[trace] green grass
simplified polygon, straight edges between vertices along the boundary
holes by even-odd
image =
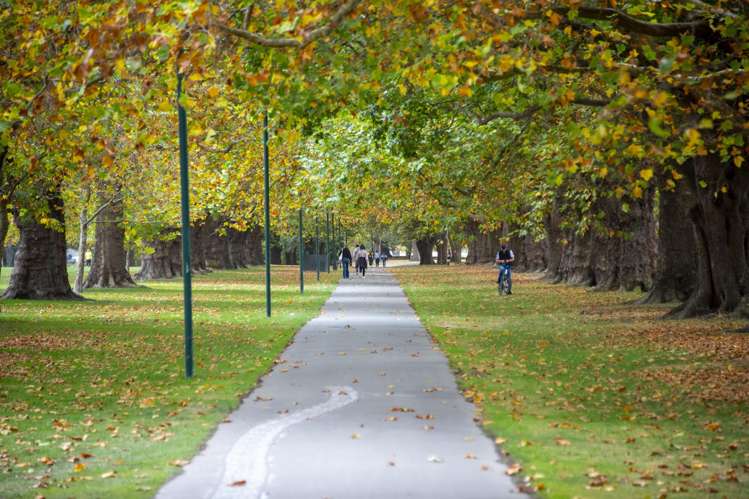
[[[215,272],[194,277],[195,378],[184,380],[181,280],[152,281],[139,288],[87,291],[85,302],[31,301],[0,301],[0,497],[151,497],[163,482],[178,472],[180,461],[189,459],[223,419],[273,363],[298,328],[318,314],[338,278],[337,273],[322,274],[322,284],[315,283],[313,272],[306,275],[305,296],[299,296],[296,267],[273,267],[273,319],[265,318],[263,273],[261,268]],[[3,269],[0,288],[6,287],[11,269]]]
[[[518,476],[529,480],[542,496],[561,498],[578,497],[749,497],[749,335],[729,332],[741,325],[726,319],[667,321],[658,319],[669,307],[661,306],[640,307],[629,304],[637,295],[630,293],[593,293],[583,289],[545,283],[536,276],[516,275],[514,296],[497,296],[494,271],[488,267],[393,268],[418,314],[449,359],[466,397],[478,405],[485,429],[498,439],[509,458],[523,466]]]

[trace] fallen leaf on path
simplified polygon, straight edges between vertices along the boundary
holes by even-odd
[[[237,480],[228,485],[231,487],[242,487],[246,485],[246,480]]]
[[[443,459],[437,456],[433,455],[432,455],[427,458],[428,462],[435,463],[443,463],[444,461]]]

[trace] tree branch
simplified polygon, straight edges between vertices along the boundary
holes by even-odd
[[[223,31],[232,35],[243,39],[255,44],[275,48],[303,48],[318,39],[326,36],[331,33],[344,18],[353,12],[362,0],[348,0],[322,25],[303,34],[301,38],[271,38],[242,29],[234,28],[221,23],[216,23],[216,26]]]
[[[577,8],[578,17],[583,18],[608,21],[624,31],[657,37],[670,37],[692,32],[702,35],[712,32],[708,21],[704,19],[696,21],[668,23],[652,23],[640,20],[618,9],[602,7],[590,7],[582,6]],[[557,14],[567,16],[572,9],[565,7],[558,7],[553,9]]]
[[[517,120],[522,120],[530,118],[542,109],[542,106],[534,105],[523,111],[514,113],[510,112],[498,112],[478,119],[477,122],[480,125],[485,125],[497,119],[502,118]],[[583,97],[579,97],[569,101],[569,104],[593,107],[604,107],[610,103],[610,100],[599,99]]]

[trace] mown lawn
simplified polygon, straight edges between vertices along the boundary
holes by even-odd
[[[522,466],[517,475],[546,497],[749,497],[749,335],[733,332],[747,324],[723,318],[683,321],[659,320],[668,307],[631,305],[637,294],[591,292],[580,288],[548,284],[535,275],[515,275],[513,296],[497,296],[494,269],[484,266],[389,269],[396,274],[418,314],[450,360],[466,397],[478,405],[483,423],[512,461]]]
[[[195,347],[196,375],[191,381],[184,380],[182,321],[181,280],[152,281],[133,289],[87,291],[85,302],[0,301],[0,497],[149,497],[187,460],[271,365],[298,328],[318,314],[338,278],[338,273],[321,274],[322,284],[316,283],[313,272],[306,275],[305,296],[299,296],[296,267],[273,267],[274,317],[265,319],[263,272],[261,268],[211,273],[194,277]],[[3,269],[0,288],[4,289],[11,269]]]

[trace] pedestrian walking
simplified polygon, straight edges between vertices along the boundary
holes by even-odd
[[[360,271],[359,262],[360,243],[354,246],[354,252],[352,256],[352,264],[354,265],[356,274],[358,275]]]
[[[370,256],[363,245],[360,245],[358,252],[357,265],[362,274],[362,278],[365,278],[366,274],[366,270],[368,263],[368,257]]]
[[[377,267],[379,267],[380,261],[381,256],[379,251],[375,251],[374,254],[374,259],[376,268]]]
[[[373,253],[371,253],[367,252],[367,255],[368,265],[371,266],[373,265]]]
[[[386,263],[389,257],[389,251],[387,247],[380,253],[380,258],[382,265],[383,268],[386,267]]]
[[[349,266],[352,260],[352,255],[348,247],[344,246],[339,253],[339,259],[342,263],[343,279],[350,279],[349,270]]]

